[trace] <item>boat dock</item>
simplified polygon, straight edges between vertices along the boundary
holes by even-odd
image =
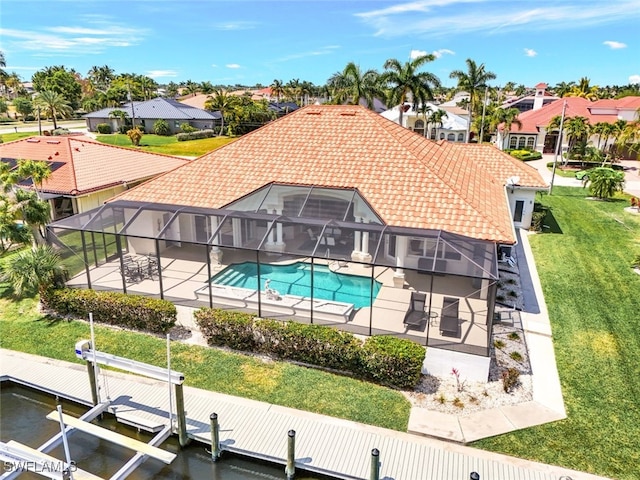
[[[297,468],[342,479],[369,479],[372,448],[380,451],[380,478],[390,480],[467,480],[472,472],[477,472],[481,479],[520,480],[594,480],[602,477],[489,452],[430,438],[381,428],[185,386],[184,397],[188,438],[211,445],[211,413],[218,415],[222,463],[225,451],[285,465],[287,460],[287,435],[290,430],[296,431],[295,464]],[[35,388],[90,407],[92,398],[86,365],[61,361],[7,350],[0,348],[0,379]],[[169,399],[166,383],[137,376],[102,370],[106,388],[101,389],[112,400],[109,410],[126,423],[151,432],[168,425]]]

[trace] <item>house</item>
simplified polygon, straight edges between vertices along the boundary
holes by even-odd
[[[549,86],[545,83],[540,83],[535,86],[535,93],[532,95],[526,95],[512,99],[510,99],[501,105],[501,108],[507,109],[510,108],[516,108],[523,113],[532,110],[537,110],[559,99],[560,98],[546,91]]]
[[[638,119],[638,110],[640,106],[640,96],[630,96],[619,99],[607,99],[593,102],[581,97],[566,97],[548,104],[538,109],[525,112],[517,116],[522,125],[513,125],[507,135],[503,125],[499,126],[496,144],[501,149],[520,149],[525,148],[551,154],[555,152],[558,135],[557,131],[547,132],[547,126],[555,116],[562,116],[563,106],[566,105],[565,118],[580,116],[588,119],[591,126],[601,122],[612,124],[619,120],[633,121]],[[563,139],[562,152],[566,151],[568,147],[568,136],[564,134]],[[598,143],[597,134],[593,134],[588,141],[595,145]]]
[[[427,347],[424,371],[433,372],[463,362],[468,378],[488,378],[490,343],[498,280],[498,247],[516,244],[515,225],[529,226],[536,191],[548,187],[536,170],[489,145],[475,145],[429,140],[361,106],[308,105],[185,165],[118,195],[99,209],[48,225],[49,237],[62,245],[71,232],[81,232],[88,262],[73,272],[69,285],[151,295],[192,306],[210,306],[251,311],[262,317],[326,325],[363,335],[384,334],[410,339]],[[417,291],[424,300],[422,315],[415,315],[411,300]]]
[[[417,133],[433,140],[445,140],[453,142],[466,142],[468,118],[456,114],[431,103],[425,103],[424,105],[427,110],[426,115],[420,112],[421,108],[415,109],[413,105],[407,103],[404,105],[403,118],[403,126]],[[399,105],[381,113],[382,116],[396,123],[399,123],[400,109]],[[434,121],[430,120],[430,116],[439,109],[445,112],[440,121]],[[447,107],[450,108],[460,108],[458,107]]]
[[[172,99],[158,97],[147,101],[137,102],[131,102],[115,108],[106,108],[84,115],[88,131],[95,132],[99,124],[109,124],[115,133],[123,125],[140,125],[145,132],[152,132],[154,124],[157,120],[162,119],[168,122],[171,133],[180,133],[182,123],[198,129],[211,129],[221,124],[221,112],[209,112],[205,110],[187,105]],[[113,116],[112,111],[124,111],[128,118],[124,120]]]
[[[21,158],[48,162],[51,168],[51,176],[38,187],[42,197],[49,201],[53,220],[88,211],[97,208],[110,198],[144,181],[189,162],[179,158],[102,144],[90,138],[81,136],[36,136],[0,144],[0,155],[2,161],[14,166]],[[21,184],[22,188],[33,188],[32,182]]]

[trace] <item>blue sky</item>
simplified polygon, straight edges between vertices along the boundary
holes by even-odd
[[[561,81],[576,81],[586,75],[593,85],[640,83],[640,0],[509,0],[322,1],[302,0],[281,1],[155,0],[2,0],[0,7],[0,50],[4,51],[7,71],[15,71],[27,82],[34,72],[47,66],[63,65],[85,75],[93,65],[108,65],[118,73],[146,74],[160,83],[191,81],[218,84],[269,85],[276,79],[286,82],[295,79],[321,85],[352,60],[365,69],[383,70],[384,61],[393,57],[403,62],[420,53],[433,53],[438,58],[424,68],[437,75],[445,86],[455,86],[448,74],[455,69],[465,69],[465,59],[470,58],[497,74],[494,86],[510,81],[528,86],[543,82],[553,85]]]

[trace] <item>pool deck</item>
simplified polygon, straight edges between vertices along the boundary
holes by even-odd
[[[547,480],[595,480],[603,477],[484,451],[453,443],[353,422],[184,386],[188,437],[210,445],[210,414],[216,412],[219,419],[222,450],[262,459],[285,465],[287,453],[287,431],[296,430],[296,467],[342,479],[358,479],[369,478],[372,448],[380,450],[380,478],[390,480],[454,480],[467,479],[472,471],[478,472],[481,479],[517,480],[524,479]],[[7,350],[0,348],[0,378],[43,390],[85,405],[90,405],[91,396],[86,366]],[[166,384],[136,376],[103,370],[100,377],[112,400],[112,409],[129,420],[155,427],[168,423],[168,397]]]

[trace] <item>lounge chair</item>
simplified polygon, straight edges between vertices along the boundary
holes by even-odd
[[[409,307],[405,315],[404,324],[411,327],[418,327],[422,325],[422,323],[426,321],[426,315],[425,308],[427,295],[425,293],[415,292],[415,291],[411,293],[411,297]]]
[[[459,298],[444,297],[443,306],[440,322],[440,331],[442,335],[445,335],[459,337],[460,333],[459,306]]]

